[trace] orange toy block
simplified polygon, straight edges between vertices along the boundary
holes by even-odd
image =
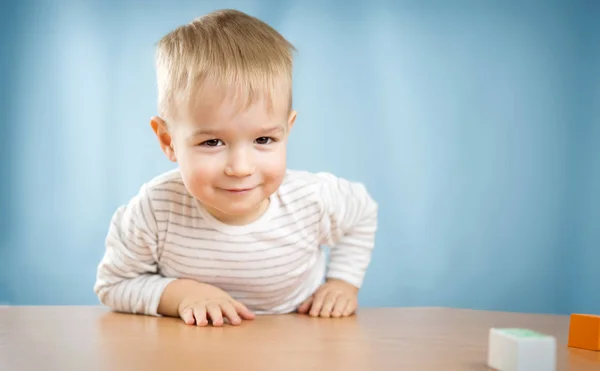
[[[596,351],[600,351],[600,316],[585,314],[571,314],[570,319],[569,335],[568,346],[570,347]]]

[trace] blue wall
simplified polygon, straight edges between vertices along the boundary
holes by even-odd
[[[581,312],[600,313],[600,153],[600,3],[585,8],[587,16],[586,20],[579,29],[579,38],[581,42],[580,52],[577,56],[579,68],[580,94],[576,97],[580,104],[573,103],[577,108],[575,121],[571,127],[573,140],[572,147],[573,155],[570,192],[572,196],[569,200],[573,208],[566,214],[570,219],[570,243],[565,246],[565,254],[568,258],[569,287],[565,294],[565,301],[570,303],[572,308]]]
[[[291,140],[290,167],[326,171],[365,182],[381,206],[380,227],[373,262],[360,297],[364,306],[399,306],[436,305],[518,311],[565,313],[583,311],[600,313],[599,270],[600,252],[600,155],[600,66],[600,8],[591,2],[509,2],[455,1],[451,2],[335,1],[154,1],[141,8],[138,1],[32,2],[0,6],[5,22],[0,25],[1,54],[2,162],[0,248],[0,304],[97,304],[92,288],[110,217],[117,206],[127,201],[144,181],[172,167],[161,152],[147,122],[155,110],[153,45],[164,33],[196,16],[218,8],[234,7],[257,16],[272,24],[297,46],[295,100],[299,115]]]

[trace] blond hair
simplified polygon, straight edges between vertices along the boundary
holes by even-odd
[[[203,99],[203,94],[209,94],[211,98],[233,98],[239,108],[243,109],[260,100],[264,100],[270,110],[273,106],[273,99],[276,94],[289,94],[289,109],[291,109],[292,71],[292,55],[295,50],[294,46],[269,25],[258,19],[236,10],[219,10],[195,19],[190,23],[177,28],[166,35],[158,42],[156,56],[156,68],[158,91],[158,111],[162,118],[175,120],[180,109],[191,110],[199,99]]]

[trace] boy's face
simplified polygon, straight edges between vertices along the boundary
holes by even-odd
[[[231,224],[246,224],[258,218],[267,209],[269,196],[276,191],[282,182],[286,171],[286,149],[289,132],[295,120],[295,112],[289,113],[286,97],[280,96],[274,99],[272,112],[268,111],[262,102],[258,102],[245,111],[237,112],[231,102],[214,102],[206,101],[188,114],[186,119],[176,123],[170,123],[168,132],[165,124],[158,118],[153,118],[152,126],[159,139],[163,150],[172,161],[178,162],[183,180],[189,192],[214,216],[223,222]]]

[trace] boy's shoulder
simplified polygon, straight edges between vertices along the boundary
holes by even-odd
[[[300,182],[309,183],[322,186],[334,185],[340,182],[344,183],[346,182],[354,184],[362,184],[361,182],[340,176],[331,172],[325,171],[312,171],[293,169],[287,169],[284,184],[287,180],[287,182]]]
[[[182,196],[186,196],[191,197],[184,183],[179,169],[176,168],[171,170],[166,171],[155,176],[143,184],[142,191],[151,199],[158,197],[159,199],[170,198],[181,199]]]
[[[323,171],[318,172],[314,172],[303,170],[287,169],[285,178],[278,192],[283,197],[289,196],[289,198],[296,199],[301,196],[305,198],[321,199],[332,192],[334,192],[349,181],[332,173]]]
[[[287,169],[284,181],[281,186],[298,185],[320,187],[327,183],[334,182],[341,178],[339,178],[333,174],[328,172],[313,172],[305,170]]]
[[[179,168],[176,168],[171,170],[166,171],[150,179],[145,185],[150,189],[169,187],[178,187],[185,186]]]

